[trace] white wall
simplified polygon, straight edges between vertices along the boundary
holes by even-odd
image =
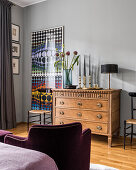
[[[12,23],[20,26],[20,40],[21,48],[20,65],[20,74],[18,75],[14,75],[14,86],[15,98],[16,114],[17,122],[21,122],[23,121],[22,110],[22,73],[23,75],[22,71],[23,57],[23,49],[24,51],[23,46],[23,8],[22,8],[18,6],[13,6],[12,9]]]
[[[31,107],[31,40],[31,32],[34,31],[43,30],[47,28],[64,25],[65,27],[65,44],[66,50],[77,50],[81,55],[83,61],[83,54],[90,54],[96,58],[100,58],[101,63],[114,63],[119,65],[120,69],[120,74],[112,76],[112,88],[122,89],[121,100],[121,134],[123,131],[123,120],[129,117],[130,105],[130,99],[128,96],[127,92],[132,91],[136,91],[136,25],[135,19],[136,17],[136,0],[47,0],[47,1],[34,5],[24,8],[24,56],[23,79],[23,108],[24,120],[26,120],[26,116],[27,112]],[[101,75],[101,86],[105,88],[107,85],[107,75]],[[77,68],[76,68],[73,75],[73,84],[78,84]]]

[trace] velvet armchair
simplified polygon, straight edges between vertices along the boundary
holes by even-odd
[[[45,153],[51,157],[52,158],[53,158],[57,165],[59,170],[89,170],[90,158],[91,135],[91,130],[87,129],[82,132],[82,125],[79,123],[70,123],[72,124],[58,125],[51,126],[49,125],[36,125],[32,126],[30,130],[27,138],[18,137],[13,135],[7,135],[5,138],[5,143],[21,147],[39,151]]]

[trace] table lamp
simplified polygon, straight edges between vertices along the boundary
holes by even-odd
[[[110,86],[110,74],[113,73],[118,73],[118,65],[116,64],[103,64],[105,65],[101,65],[101,73],[108,73],[109,75],[109,89],[111,89]]]

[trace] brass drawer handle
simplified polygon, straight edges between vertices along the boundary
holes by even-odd
[[[103,106],[101,105],[103,104],[99,103],[96,105],[100,108]]]
[[[102,119],[102,115],[100,113],[99,115],[98,113],[97,118]]]
[[[77,116],[82,117],[82,113],[77,113]]]
[[[63,110],[62,112],[60,112],[61,115],[65,115],[64,114]]]
[[[59,104],[64,105],[64,102],[62,101],[59,102],[61,103]]]
[[[102,130],[102,127],[101,126],[97,126],[98,131],[99,130]]]
[[[64,125],[64,122],[60,122],[60,125]]]
[[[78,97],[81,97],[81,94],[78,94]]]
[[[78,106],[82,106],[82,103],[80,102],[77,103]]]

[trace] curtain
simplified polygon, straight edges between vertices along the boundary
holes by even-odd
[[[0,0],[0,129],[7,129],[14,128],[16,125],[16,115],[15,108],[14,89],[13,82],[12,63],[12,45],[11,26],[11,9],[12,3],[6,0]]]

